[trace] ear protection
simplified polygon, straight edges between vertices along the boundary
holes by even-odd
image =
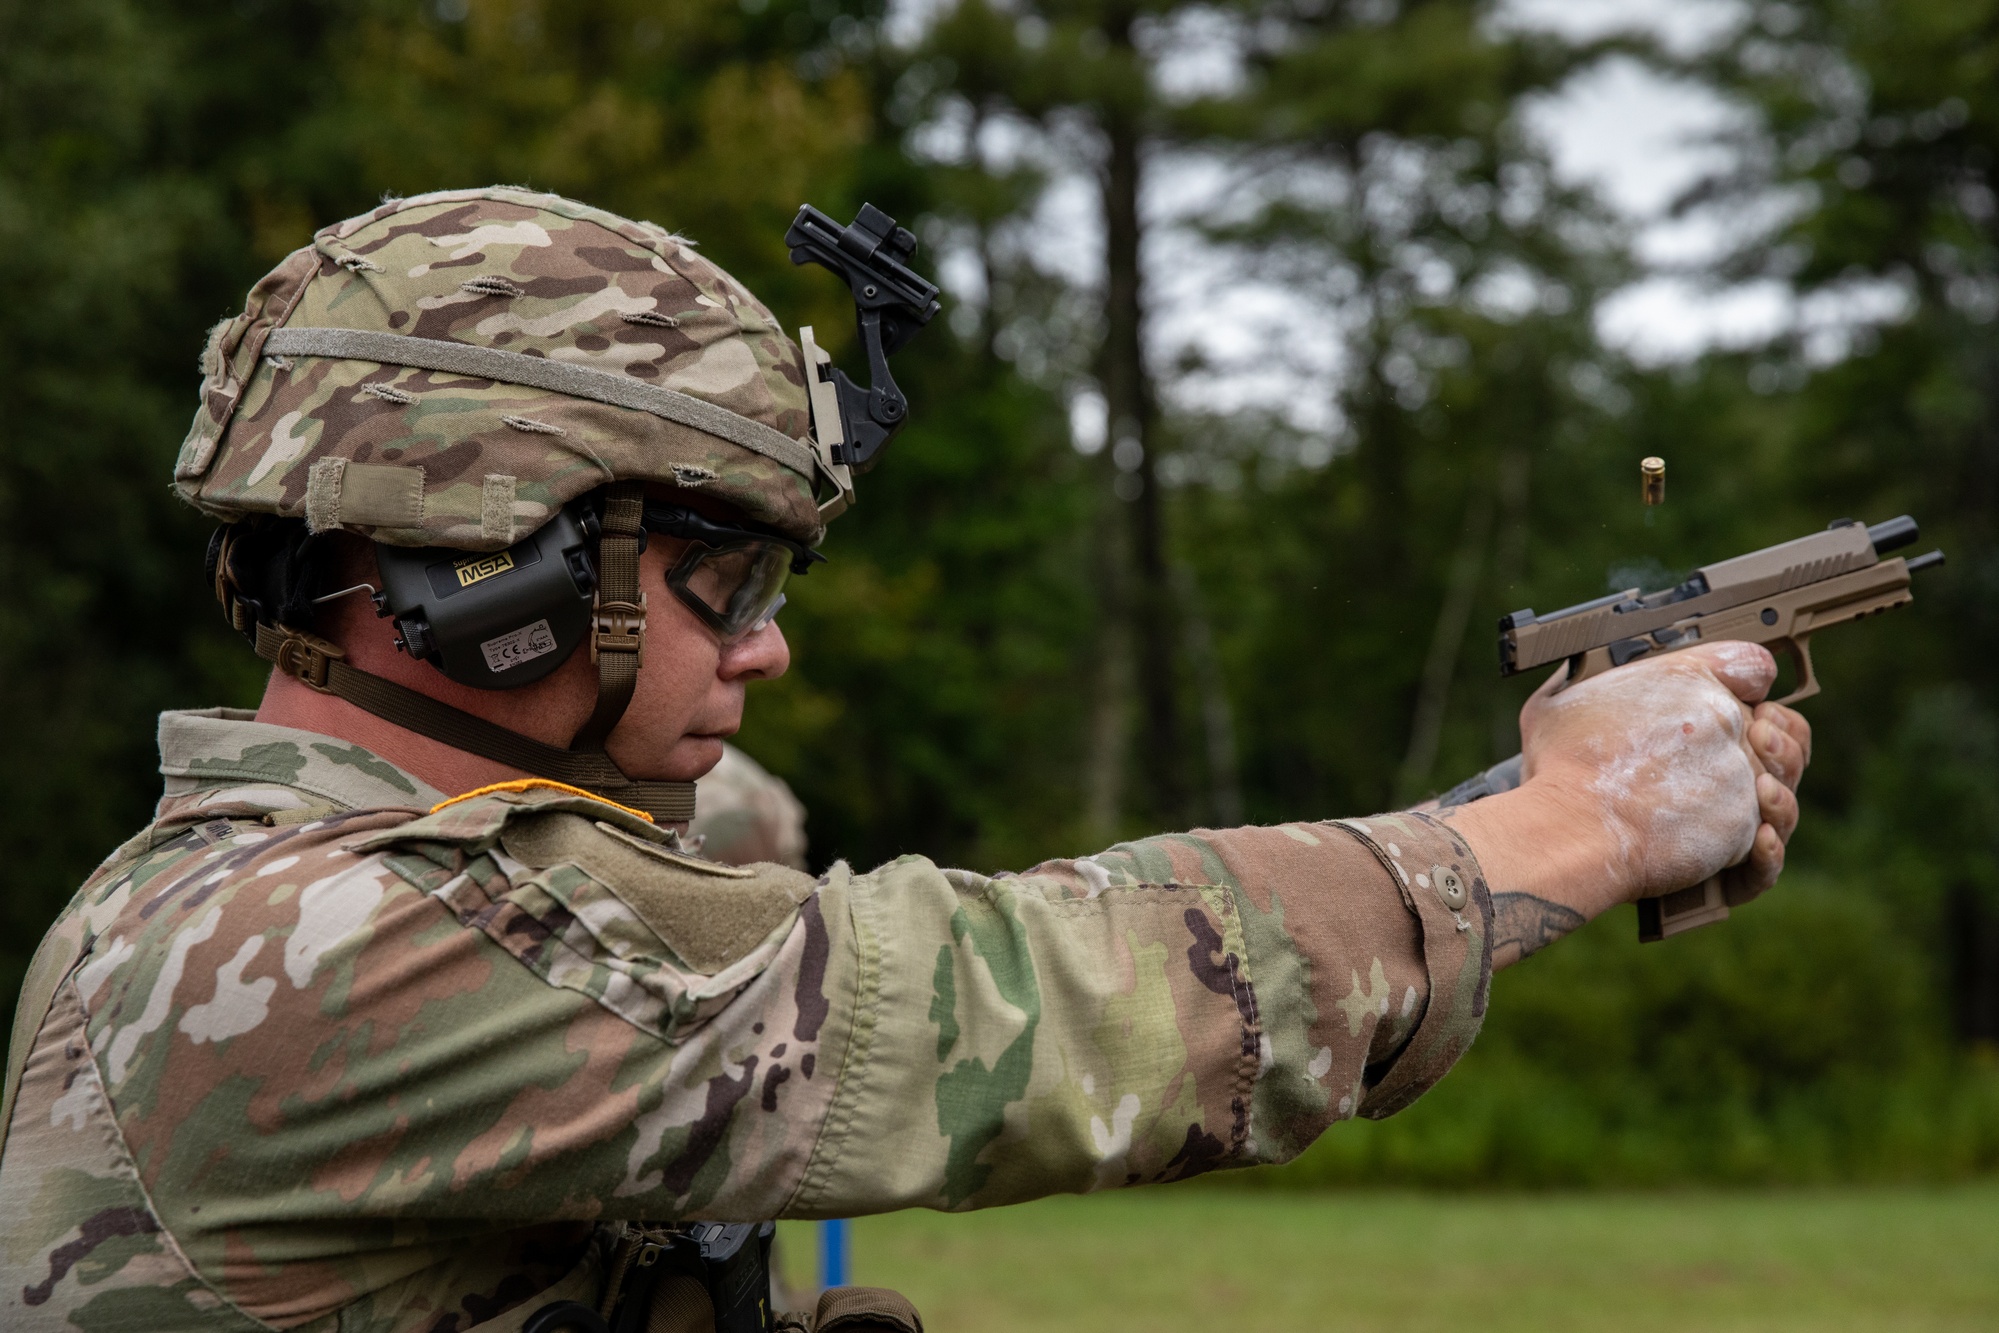
[[[539,681],[564,663],[588,633],[597,578],[594,556],[595,514],[565,509],[525,539],[499,552],[473,553],[446,548],[375,547],[383,585],[376,599],[379,613],[393,618],[398,632],[397,645],[412,656],[430,662],[452,680],[482,689],[509,689]]]

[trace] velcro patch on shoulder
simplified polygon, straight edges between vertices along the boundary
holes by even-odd
[[[506,822],[500,842],[508,856],[535,870],[571,864],[614,893],[691,968],[711,976],[750,953],[811,894],[817,882],[810,875],[773,863],[734,868],[690,857],[631,834],[610,823],[576,813],[551,811],[520,815]]]

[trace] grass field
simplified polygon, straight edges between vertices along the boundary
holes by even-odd
[[[1177,1189],[1050,1201],[961,1217],[915,1212],[858,1221],[852,1232],[855,1282],[898,1287],[915,1300],[931,1333],[1153,1330],[1352,1330],[1358,1333],[1525,1330],[1921,1331],[1999,1329],[1999,1185],[1962,1188],[1662,1195],[1425,1195],[1381,1192],[1308,1195]],[[808,1258],[814,1240],[804,1224],[785,1225],[791,1265]]]

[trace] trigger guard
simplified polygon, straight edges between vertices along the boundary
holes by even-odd
[[[1808,645],[1792,640],[1784,650],[1791,660],[1799,683],[1793,691],[1781,698],[1768,700],[1781,706],[1788,706],[1795,702],[1812,697],[1821,692],[1821,687],[1816,675]]]

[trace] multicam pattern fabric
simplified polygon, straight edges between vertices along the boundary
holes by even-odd
[[[10,1055],[11,1117],[0,1164],[0,1323],[11,1329],[304,1329],[404,1333],[513,1328],[552,1291],[589,1294],[608,1225],[623,1219],[822,1217],[914,1206],[959,1210],[1289,1158],[1337,1119],[1392,1111],[1438,1079],[1479,1028],[1489,973],[1489,902],[1476,863],[1447,827],[1417,815],[1159,836],[1014,875],[973,875],[908,856],[864,875],[840,863],[818,878],[778,865],[727,868],[681,854],[668,836],[604,803],[545,791],[493,794],[425,813],[433,793],[364,750],[224,714],[168,715],[162,738],[172,785],[157,822],[102,866],[44,942]]]
[[[810,432],[802,356],[768,309],[681,237],[552,195],[495,187],[399,199],[322,231],[253,288],[243,314],[215,328],[203,358],[202,404],[175,468],[181,496],[223,522],[258,513],[305,519],[314,529],[343,528],[390,544],[498,550],[529,534],[563,504],[611,480],[635,480],[703,490],[805,542],[824,535],[809,477],[749,448],[647,412],[506,382],[364,360],[264,354],[275,328],[354,330],[499,350],[600,371],[689,396],[801,442]]]

